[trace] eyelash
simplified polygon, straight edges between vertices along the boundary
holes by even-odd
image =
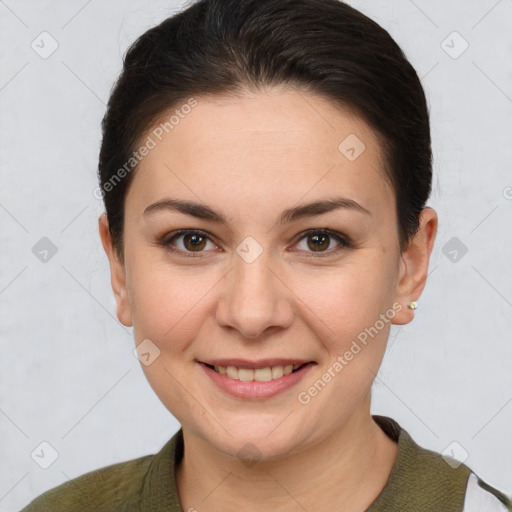
[[[354,247],[353,243],[345,236],[340,233],[324,228],[310,229],[301,233],[296,243],[307,237],[317,235],[326,235],[336,240],[340,244],[334,249],[316,252],[312,251],[302,251],[309,254],[306,258],[319,258],[331,256],[345,249],[349,249]],[[195,234],[207,239],[213,243],[215,243],[207,233],[201,230],[191,229],[189,230],[180,230],[169,234],[161,238],[157,243],[172,253],[178,254],[187,257],[199,257],[204,251],[183,251],[172,246],[172,242],[184,235],[191,234]]]

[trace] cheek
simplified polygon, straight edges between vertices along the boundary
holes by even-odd
[[[391,263],[373,255],[373,251],[367,251],[366,254],[362,252],[336,269],[317,269],[317,272],[309,272],[301,277],[295,276],[291,287],[300,299],[297,303],[303,303],[305,310],[309,308],[312,322],[322,327],[328,335],[327,339],[340,340],[336,343],[346,343],[348,339],[355,336],[364,329],[373,325],[381,314],[385,313],[392,305],[392,301],[394,296],[393,275],[390,271]]]
[[[193,401],[191,402],[186,383],[190,377],[189,373],[193,357],[194,343],[205,320],[211,314],[208,291],[212,290],[221,277],[217,273],[173,267],[156,261],[149,262],[149,258],[144,261],[138,260],[131,274],[132,291],[130,299],[135,339],[137,345],[147,339],[156,345],[158,355],[150,364],[142,366],[146,379],[158,397],[174,416],[179,417],[181,421],[192,424],[204,415],[205,411]]]
[[[308,327],[323,347],[325,358],[321,361],[323,374],[305,382],[302,390],[318,406],[333,409],[328,405],[335,401],[344,404],[345,412],[352,410],[369,390],[378,371],[385,353],[387,339],[395,311],[392,307],[393,301],[392,273],[386,277],[382,260],[378,264],[374,257],[368,259],[368,265],[348,264],[329,275],[308,276],[308,282],[316,285],[310,288],[297,281],[296,286],[302,286],[299,296],[303,299],[302,319],[307,319]],[[335,409],[324,414],[333,419],[340,413]]]
[[[163,350],[176,352],[184,349],[207,313],[204,309],[208,307],[208,292],[213,290],[221,277],[218,273],[198,268],[172,266],[161,261],[152,261],[148,258],[137,257],[133,262],[131,274],[131,285],[130,304],[136,342],[140,343],[144,338],[149,338]]]

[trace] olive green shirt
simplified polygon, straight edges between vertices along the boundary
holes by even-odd
[[[423,448],[415,443],[408,433],[393,419],[373,414],[373,418],[386,434],[398,443],[397,456],[387,483],[379,495],[365,512],[464,512],[468,511],[497,512],[512,510],[509,499],[503,494],[483,482],[463,463],[453,469],[440,454]],[[176,480],[176,470],[184,454],[182,428],[163,447],[159,453],[112,465],[90,472],[64,483],[44,493],[29,504],[20,512],[127,511],[149,511],[184,512],[179,501]],[[470,474],[476,483],[470,491],[468,481]],[[474,497],[466,497],[467,492]]]

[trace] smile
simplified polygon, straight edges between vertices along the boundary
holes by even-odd
[[[272,359],[274,360],[261,360],[257,362],[251,362],[244,360],[222,360],[205,362],[197,361],[198,365],[202,370],[204,375],[222,392],[237,398],[255,400],[267,399],[294,388],[317,363],[312,361],[290,361]]]
[[[304,364],[286,365],[287,366],[279,365],[253,369],[249,368],[241,368],[233,366],[214,366],[206,364],[215,371],[232,379],[246,382],[251,381],[266,382],[277,379],[290,374],[300,369]]]

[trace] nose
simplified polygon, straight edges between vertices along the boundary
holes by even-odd
[[[233,268],[226,276],[216,312],[217,321],[220,326],[233,328],[240,332],[243,337],[253,339],[263,337],[271,331],[289,327],[293,320],[292,293],[286,285],[285,281],[278,271],[271,269],[271,264],[264,251],[256,260],[249,263],[235,254]]]

